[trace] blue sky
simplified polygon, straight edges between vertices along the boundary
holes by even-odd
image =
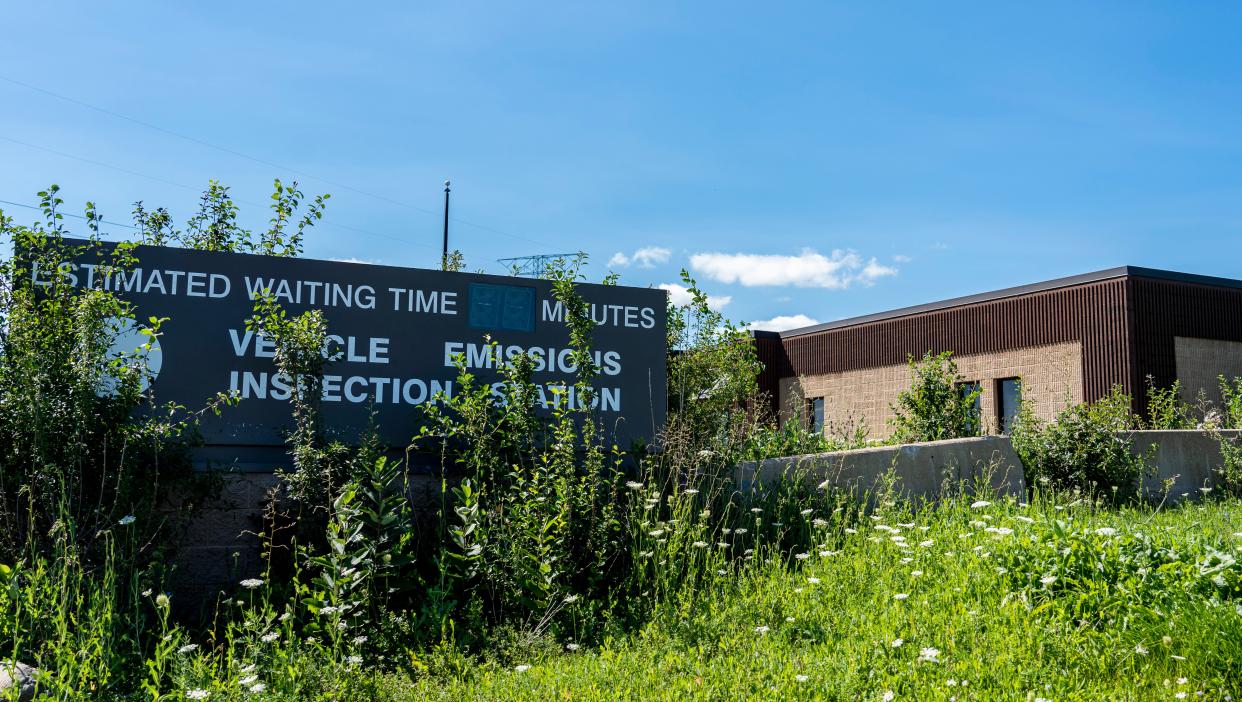
[[[438,259],[443,179],[454,180],[452,239],[471,267],[500,272],[496,258],[584,249],[597,279],[611,267],[633,285],[671,284],[687,266],[731,318],[748,321],[800,315],[818,322],[1129,263],[1242,279],[1242,43],[1236,40],[1242,9],[1237,3],[893,3],[537,3],[330,3],[129,3],[10,4],[0,59],[0,199],[30,204],[47,183],[59,183],[73,212],[91,198],[111,221],[126,222],[132,201],[168,206],[182,221],[211,177],[231,185],[249,224],[262,226],[272,177],[300,180],[305,193],[333,193],[326,220],[312,235],[307,255],[428,267]],[[223,151],[19,85],[23,83],[228,150]],[[20,222],[34,214],[3,204]]]

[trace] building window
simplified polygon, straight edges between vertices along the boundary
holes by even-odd
[[[974,394],[973,404],[973,408],[969,422],[969,430],[972,435],[977,435],[981,433],[980,430],[982,387],[980,381],[966,381],[957,384],[957,388],[963,398],[966,398]]]
[[[472,283],[470,287],[469,323],[471,327],[490,330],[505,330],[529,332],[534,331],[535,306],[535,288],[521,286]]]
[[[806,399],[806,414],[807,426],[810,431],[816,433],[822,433],[824,429],[824,397]]]
[[[996,399],[997,421],[1001,433],[1007,433],[1011,430],[1013,423],[1017,416],[1021,405],[1021,382],[1019,377],[1000,379],[996,381]]]

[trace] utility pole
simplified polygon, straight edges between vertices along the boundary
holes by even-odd
[[[447,265],[449,248],[448,242],[449,228],[450,180],[444,182],[444,191],[445,195],[444,206],[443,241],[443,246],[441,268]]]

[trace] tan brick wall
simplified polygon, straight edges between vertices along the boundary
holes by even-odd
[[[1063,407],[1083,401],[1082,353],[1080,343],[1072,343],[1016,349],[1000,353],[958,356],[954,357],[960,374],[965,381],[979,381],[982,387],[981,412],[989,432],[996,431],[996,379],[1022,377],[1024,398],[1034,401],[1037,416],[1050,419]],[[908,364],[897,365],[798,378],[784,378],[780,384],[781,417],[786,418],[800,411],[806,397],[825,397],[825,430],[849,425],[861,420],[865,422],[872,438],[885,438],[891,434],[890,419],[894,416],[889,407],[912,382]]]
[[[1209,400],[1215,403],[1220,401],[1218,376],[1222,374],[1230,378],[1242,376],[1242,342],[1180,337],[1175,337],[1175,358],[1177,379],[1181,381],[1183,399],[1194,403],[1201,388]]]

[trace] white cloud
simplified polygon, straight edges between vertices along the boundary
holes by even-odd
[[[678,306],[686,305],[692,301],[692,295],[686,287],[676,284],[664,283],[666,284],[659,284],[657,288],[667,291],[673,305]],[[708,295],[707,300],[708,308],[718,311],[722,309],[732,301],[732,296],[716,296]]]
[[[767,320],[759,320],[746,325],[746,329],[768,331],[784,331],[797,328],[810,326],[820,323],[815,319],[803,314],[779,315]]]
[[[877,279],[897,274],[897,268],[882,265],[873,257],[865,260],[854,251],[833,250],[829,257],[807,247],[798,256],[754,254],[699,253],[691,256],[691,265],[695,270],[723,283],[740,283],[745,286],[778,286],[817,287],[833,289],[845,289],[855,284],[872,285]]]
[[[361,264],[376,265],[380,264],[380,260],[371,260],[352,257],[347,258],[330,258],[329,260],[336,262]]]
[[[910,256],[898,254],[892,257],[895,262],[902,263],[906,263],[912,261],[912,259]]]
[[[632,264],[644,268],[652,268],[657,264],[667,263],[672,252],[666,248],[652,246],[639,249],[632,254],[628,256],[623,252],[618,252],[613,255],[608,262],[608,267],[627,267]]]

